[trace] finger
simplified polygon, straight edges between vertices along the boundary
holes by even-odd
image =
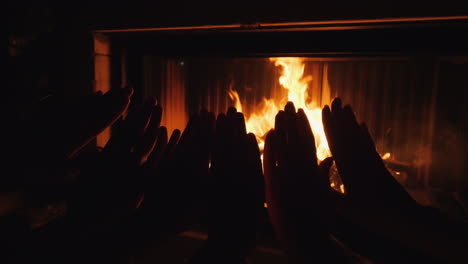
[[[101,102],[100,103],[102,110],[98,112],[103,112],[100,118],[107,120],[111,123],[120,117],[123,112],[127,109],[130,102],[130,99],[133,93],[133,88],[125,88],[121,89],[111,90],[100,97]],[[111,124],[107,124],[106,127],[109,125]]]
[[[248,185],[253,191],[255,201],[254,202],[258,203],[256,207],[261,209],[265,200],[265,186],[264,179],[262,171],[262,167],[261,156],[258,144],[256,137],[252,132],[247,135],[247,152],[249,172],[251,179],[248,179]]]
[[[280,110],[275,117],[275,128],[274,128],[276,132],[275,133],[287,134],[286,133],[287,123],[286,114],[285,112]]]
[[[143,106],[133,111],[131,111],[123,121],[122,126],[119,133],[114,133],[106,146],[106,151],[124,153],[130,153],[135,145],[138,143],[143,136],[148,125],[150,120],[151,114],[153,112],[155,101],[154,99],[148,99]]]
[[[177,144],[180,139],[181,133],[179,129],[175,129],[172,134],[168,142],[166,147],[166,151],[165,152],[169,154],[167,155],[172,155],[174,152]]]
[[[337,97],[338,98],[336,98],[332,101],[332,105],[331,108],[332,112],[338,112],[340,111],[342,107],[342,103],[341,99]]]
[[[350,128],[354,131],[356,132],[360,130],[359,126],[353,111],[350,105],[346,105],[343,109],[343,119],[349,127]]]
[[[255,171],[259,172],[261,175],[262,170],[261,165],[262,167],[261,161],[261,157],[259,148],[258,143],[256,137],[253,133],[249,133],[247,136],[247,146],[248,144],[247,152],[248,160],[249,164],[253,164],[255,168]]]
[[[324,128],[324,130],[331,153],[335,156],[337,155],[337,146],[336,148],[337,140],[336,131],[337,131],[333,117],[329,106],[327,105],[323,108],[322,113],[322,121]]]
[[[246,128],[244,116],[242,113],[236,112],[233,117],[236,133],[239,135],[246,135]]]
[[[264,171],[265,187],[265,197],[268,203],[271,202],[274,195],[274,189],[273,191],[274,184],[272,184],[274,176],[274,172],[276,168],[276,162],[275,155],[277,144],[276,135],[276,131],[272,129],[268,132],[266,137],[265,144],[263,162]]]
[[[154,167],[153,168],[157,166],[161,158],[161,156],[163,152],[166,148],[168,141],[167,128],[163,126],[158,129],[157,133],[157,137],[155,146],[148,158],[147,163],[150,167]]]
[[[344,195],[336,191],[330,186],[330,170],[333,164],[333,158],[329,157],[328,157],[320,163],[319,168],[319,177],[321,178],[322,182],[322,187],[326,192],[328,194],[327,196],[331,202],[332,203],[327,205],[327,209],[332,210],[338,206],[340,205],[344,198]]]
[[[231,151],[229,161],[232,165],[237,163],[239,167],[245,166],[247,161],[246,153],[247,151],[247,137],[245,124],[244,117],[242,113],[236,112],[232,117],[232,132],[231,137],[227,143],[230,147],[224,151]]]
[[[220,167],[222,167],[222,163],[225,158],[222,154],[223,154],[223,149],[227,148],[226,144],[228,135],[227,118],[227,117],[224,113],[220,113],[217,118],[216,123],[213,151],[213,154],[211,160],[211,166],[213,170],[215,170]]]
[[[338,98],[336,98],[332,103],[332,109],[329,117],[326,116],[327,122],[327,134],[330,138],[328,142],[341,177],[344,182],[348,184],[354,174],[350,170],[356,165],[353,161],[353,157],[361,155],[356,152],[360,150],[356,146],[358,138],[357,137],[358,128],[353,111],[348,105],[342,108],[342,101]]]
[[[153,111],[151,115],[151,118],[149,126],[151,126],[154,128],[159,128],[162,116],[162,114],[163,110],[161,106],[158,105],[153,108]]]
[[[190,147],[190,144],[194,142],[194,138],[196,138],[198,131],[200,127],[200,118],[201,120],[199,113],[194,113],[190,118],[187,125],[182,134],[180,137],[179,141],[178,148],[182,150],[186,150],[187,147]]]
[[[155,109],[156,100],[153,98],[148,98],[145,102],[141,108],[136,111],[129,113],[126,119],[130,126],[131,132],[136,136],[142,136],[144,133],[147,127],[150,122],[152,114]],[[158,113],[156,117],[157,123],[159,123],[161,114],[157,108]]]
[[[300,144],[302,147],[304,156],[312,162],[312,164],[317,164],[316,148],[314,136],[309,122],[307,117],[303,109],[299,109],[297,114],[296,127],[297,125],[298,136],[300,139]]]
[[[353,165],[352,158],[351,158],[353,154],[347,150],[352,148],[353,140],[350,136],[353,132],[345,118],[343,120],[343,116],[350,118],[350,114],[343,115],[341,107],[341,101],[336,102],[337,99],[334,100],[333,110],[331,111],[329,107],[325,106],[322,112],[322,120],[329,147],[335,161],[336,166],[339,171],[341,180],[348,186],[350,180],[348,175],[350,175],[349,170]]]
[[[227,116],[230,117],[230,116],[235,114],[237,111],[235,107],[229,107],[227,112]]]
[[[287,102],[287,104],[285,106],[285,112],[289,114],[296,114],[296,110],[293,102]]]
[[[228,141],[225,143],[233,143],[233,139],[234,141],[240,134],[241,129],[240,128],[239,116],[238,118],[237,114],[238,114],[235,108],[233,107],[229,107],[226,117],[227,133],[226,135],[229,137]]]
[[[174,161],[174,157],[178,143],[180,140],[181,133],[179,129],[175,129],[172,133],[170,138],[161,156],[157,162],[156,161],[156,166],[159,167],[169,166],[169,167],[173,165],[172,162]]]
[[[248,146],[247,143],[247,138],[245,122],[244,117],[242,113],[237,112],[233,115],[232,124],[233,128],[232,130],[233,132],[232,137],[228,143],[230,145],[229,149],[231,152],[231,161],[233,165],[237,163],[240,167],[246,164],[247,159],[246,155]]]
[[[348,157],[352,157],[353,153],[358,153],[365,154],[361,151],[369,151],[368,147],[371,145],[365,144],[365,136],[361,128],[357,122],[354,113],[352,109],[348,104],[343,109],[340,119],[340,131],[346,131],[346,133],[342,133],[342,139],[347,141],[343,145],[343,149]]]
[[[295,108],[293,102],[288,102],[285,107],[286,127],[286,143],[287,141],[286,149],[287,153],[286,157],[290,160],[295,162],[298,161],[298,158],[303,158],[301,151],[303,146],[300,146],[300,140],[298,134],[297,120],[297,116]]]
[[[274,167],[276,166],[275,152],[276,144],[276,132],[273,128],[267,133],[265,141],[264,155],[263,159],[264,173],[265,177],[269,177],[272,175]]]
[[[247,179],[250,184],[253,188],[259,199],[257,200],[264,200],[264,181],[262,171],[261,155],[255,135],[252,133],[247,134],[247,151],[248,173],[251,178]]]
[[[278,161],[278,166],[283,167],[287,166],[287,157],[288,153],[287,144],[287,120],[286,113],[283,111],[279,111],[275,118],[275,140],[277,145],[276,146],[275,153],[273,153],[277,156],[274,158]]]
[[[101,96],[100,93],[96,93],[91,99],[92,101],[85,102],[76,106],[79,110],[88,109],[90,111],[79,112],[75,115],[68,115],[67,121],[64,122],[69,124],[67,125],[63,125],[67,131],[67,137],[63,143],[65,153],[68,157],[72,157],[74,155],[83,147],[88,143],[107,127],[113,124],[122,114],[127,108],[130,102],[130,97],[133,93],[133,89],[119,89],[117,90],[113,90]],[[60,120],[56,120],[59,124]]]
[[[326,104],[322,110],[322,122],[324,129],[325,134],[327,138],[327,140],[330,146],[331,135],[332,129],[332,120],[330,107],[327,105]]]
[[[140,143],[135,146],[135,150],[134,152],[139,160],[142,162],[146,161],[147,157],[153,150],[155,146],[159,131],[159,127],[161,119],[162,109],[158,106],[153,108],[153,112],[151,115],[150,121],[143,137]],[[167,140],[167,131],[166,133],[166,142]]]

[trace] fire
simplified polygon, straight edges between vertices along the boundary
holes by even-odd
[[[321,91],[321,102],[309,100],[308,93],[309,83],[312,79],[311,75],[304,76],[305,65],[304,58],[294,57],[269,58],[275,65],[281,67],[282,73],[278,80],[281,86],[287,90],[287,97],[281,98],[263,98],[263,102],[256,106],[256,110],[252,113],[244,113],[246,118],[246,130],[255,134],[259,143],[260,152],[263,152],[265,135],[272,128],[274,128],[275,117],[279,110],[283,109],[284,105],[289,101],[293,102],[297,109],[302,108],[306,114],[316,141],[317,157],[319,161],[331,156],[324,130],[322,120],[322,112],[323,104],[330,103],[331,95],[326,73],[328,68],[324,67],[324,84]],[[338,192],[346,193],[346,189],[340,177],[336,167],[332,166],[329,176],[330,180],[330,186]],[[236,108],[240,112],[242,112],[242,105],[238,93],[234,90],[230,89],[228,93]],[[392,156],[389,152],[382,155],[382,160],[387,160]]]
[[[292,57],[287,57],[283,58],[270,58],[271,61],[282,68],[282,73],[279,79],[279,83],[288,91],[287,98],[270,98],[272,99],[263,98],[263,102],[256,107],[256,111],[252,113],[246,113],[246,125],[247,131],[255,134],[259,143],[260,150],[263,151],[264,145],[264,139],[267,132],[274,127],[274,123],[275,117],[279,110],[282,109],[287,101],[293,102],[297,109],[302,108],[306,114],[314,134],[317,151],[317,157],[320,161],[331,155],[325,135],[321,118],[321,111],[322,105],[315,101],[308,102],[308,83],[312,80],[312,76],[303,76],[305,67],[304,58]],[[233,90],[229,90],[229,95],[235,106],[238,111],[242,112],[242,103],[240,102],[238,93]],[[324,89],[330,89],[327,85]],[[325,94],[330,94],[328,90]]]
[[[287,101],[292,101],[297,109],[302,108],[307,116],[314,135],[317,152],[317,157],[320,162],[331,155],[325,135],[321,118],[321,110],[323,106],[318,102],[312,101],[308,102],[308,83],[312,80],[312,76],[303,76],[305,67],[304,58],[292,57],[286,57],[282,58],[270,58],[271,61],[282,68],[282,73],[279,78],[279,82],[287,91],[287,98],[270,98],[272,99],[263,98],[263,102],[257,106],[253,113],[246,113],[246,130],[255,134],[259,143],[259,148],[263,153],[265,135],[274,125],[275,117],[279,110],[282,109]],[[345,188],[336,170],[330,176],[330,186],[338,192],[345,193]],[[238,111],[242,112],[242,104],[236,91],[230,89],[228,93],[235,106]],[[322,92],[325,96],[322,100],[325,98],[326,103],[329,103],[330,89],[326,82]]]

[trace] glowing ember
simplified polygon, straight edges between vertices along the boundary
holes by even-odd
[[[390,158],[391,156],[391,154],[387,152],[388,153],[385,153],[382,157],[383,160],[386,160]]]

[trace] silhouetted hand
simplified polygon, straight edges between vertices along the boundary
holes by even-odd
[[[260,154],[255,135],[246,133],[244,116],[233,108],[229,108],[227,114],[219,114],[216,123],[216,130],[211,162],[211,177],[207,199],[209,204],[208,221],[208,250],[209,258],[203,261],[211,263],[240,263],[255,246],[258,218],[263,208],[263,181]]]
[[[366,232],[371,232],[379,237],[396,241],[398,246],[416,251],[416,258],[423,257],[423,261],[427,263],[429,258],[446,263],[466,263],[466,257],[462,251],[468,244],[467,236],[468,232],[466,225],[446,218],[433,209],[425,208],[416,203],[406,191],[387,170],[375,148],[374,143],[364,123],[359,125],[350,106],[342,107],[341,99],[337,98],[332,103],[331,110],[327,105],[323,110],[323,124],[330,148],[338,170],[346,189],[346,194],[342,204],[338,208],[338,213]],[[405,256],[401,256],[400,262],[405,260]],[[364,239],[358,233],[359,239]]]
[[[175,158],[175,150],[180,137],[180,130],[174,130],[168,142],[167,128],[162,125],[157,132],[156,143],[154,147],[146,161],[143,165],[144,183],[144,187],[145,197],[142,206],[142,215],[149,220],[154,221],[155,218],[161,221],[171,222],[175,216],[166,211],[169,210],[175,210],[172,207],[172,201],[168,199],[173,195],[169,192],[177,193],[177,183],[173,181],[173,177],[176,178],[172,174],[177,172]]]
[[[152,227],[148,227],[157,232],[165,232],[169,234],[173,234],[184,230],[195,223],[198,223],[197,219],[200,212],[200,202],[206,190],[206,185],[209,169],[209,158],[212,138],[214,131],[214,114],[206,111],[202,111],[191,117],[183,133],[179,138],[180,132],[176,129],[167,143],[167,132],[165,128],[160,129],[156,146],[144,165],[145,173],[145,199],[142,206],[142,216],[145,215],[153,219]]]
[[[6,142],[4,149],[10,153],[6,159],[3,168],[7,171],[1,179],[2,191],[15,192],[19,195],[21,203],[9,201],[10,205],[40,207],[46,204],[63,199],[68,190],[63,186],[75,181],[78,171],[69,160],[108,126],[115,122],[122,115],[129,103],[133,89],[117,89],[104,94],[99,92],[73,100],[61,100],[52,96],[42,100],[30,109],[26,115],[19,119],[7,129],[11,134]]]
[[[11,253],[19,252],[16,257],[27,258],[30,254],[32,259],[36,257],[35,253],[43,254],[54,248],[55,255],[64,252],[59,246],[73,240],[77,241],[77,231],[70,235],[70,225],[66,225],[63,216],[66,212],[67,205],[64,201],[69,197],[79,174],[79,168],[73,159],[92,140],[102,131],[117,120],[128,106],[133,89],[117,89],[104,94],[99,92],[72,100],[60,99],[52,96],[41,101],[26,112],[25,116],[16,120],[15,124],[8,127],[9,136],[4,150],[10,153],[9,158],[3,160],[6,165],[1,167],[9,173],[2,174],[1,183],[2,191],[9,191],[1,194],[1,203],[5,203],[6,207],[2,205],[2,214],[10,214],[14,217],[23,216],[15,221],[15,225],[1,226],[8,231],[2,233],[2,238],[12,249]],[[49,255],[48,260],[54,259]]]
[[[288,254],[295,262],[306,262],[327,255],[325,252],[329,253],[328,232],[334,206],[334,192],[330,187],[328,177],[328,171],[331,165],[331,160],[327,159],[319,165],[317,164],[316,149],[313,135],[308,120],[302,108],[296,113],[293,103],[289,102],[285,107],[285,111],[281,111],[277,114],[275,122],[275,129],[269,132],[266,139],[264,157],[264,169],[266,188],[266,198],[269,214],[277,235],[283,243]],[[326,258],[331,262],[336,261],[336,253]]]
[[[34,111],[26,118],[30,123],[24,124],[30,128],[35,128],[35,133],[25,138],[27,144],[32,144],[37,147],[47,144],[48,148],[41,150],[56,158],[70,158],[94,138],[103,130],[114,123],[128,107],[133,90],[129,88],[123,89],[114,89],[104,94],[98,92],[73,100],[64,100],[53,96],[46,98],[39,102],[37,106],[30,110]],[[24,132],[30,134],[30,129]]]
[[[156,144],[144,165],[146,168],[146,173],[148,177],[148,182],[153,185],[157,185],[158,175],[163,173],[166,168],[173,162],[175,149],[177,145],[178,141],[180,137],[180,130],[176,129],[173,132],[169,140],[168,141],[167,128],[163,126],[158,129],[158,131]]]
[[[400,184],[393,177],[388,171],[376,150],[372,139],[364,123],[359,125],[350,106],[342,107],[341,100],[337,98],[333,101],[331,109],[326,105],[323,110],[323,123],[328,142],[339,172],[345,186],[347,194],[347,199],[352,200],[362,206],[378,207],[404,209],[413,209],[416,203]]]
[[[148,99],[143,106],[129,113],[125,119],[118,122],[109,141],[103,150],[88,155],[83,158],[82,167],[78,185],[71,200],[71,210],[74,215],[88,222],[110,224],[132,214],[138,207],[141,202],[143,193],[143,171],[141,166],[155,146],[158,131],[161,118],[162,110],[159,106],[155,106],[155,100]]]

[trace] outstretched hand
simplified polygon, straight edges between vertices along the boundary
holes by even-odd
[[[143,198],[143,177],[141,164],[147,157],[154,147],[161,118],[162,109],[156,105],[154,100],[148,99],[143,106],[129,113],[126,118],[118,122],[109,141],[102,151],[84,155],[80,160],[82,169],[78,183],[71,201],[71,208],[74,215],[83,218],[91,217],[92,221],[107,223],[119,220],[135,211],[139,206]]]
[[[412,198],[387,170],[380,156],[377,152],[373,141],[365,124],[359,125],[351,108],[349,105],[342,107],[341,99],[337,98],[332,103],[332,107],[325,106],[323,110],[322,117],[327,140],[338,170],[346,188],[347,194],[347,199],[353,201],[360,206],[395,208],[399,210],[412,208],[417,205]]]
[[[102,131],[116,121],[128,107],[133,90],[127,87],[126,89],[115,89],[103,94],[99,92],[79,98],[73,101],[56,98],[52,96],[44,99],[39,102],[24,116],[11,125],[6,132],[12,134],[6,137],[10,139],[6,143],[4,149],[10,152],[2,167],[7,171],[1,179],[2,191],[15,192],[22,198],[17,201],[9,201],[16,206],[2,206],[0,214],[6,214],[21,207],[39,207],[62,200],[67,192],[65,187],[76,180],[77,170],[70,160]]]
[[[248,255],[249,251],[255,247],[258,216],[263,208],[263,182],[260,153],[255,135],[246,133],[246,128],[243,114],[231,107],[226,114],[219,114],[216,123],[216,130],[211,162],[211,176],[209,187],[208,240],[208,246],[216,262],[220,260],[238,262]]]
[[[330,187],[328,176],[328,171],[332,163],[331,159],[326,159],[319,165],[317,161],[315,142],[308,120],[303,110],[299,108],[298,112],[290,101],[286,106],[284,111],[278,112],[275,122],[275,129],[269,132],[266,139],[264,157],[264,169],[266,188],[266,199],[271,220],[276,232],[289,254],[298,261],[304,261],[308,258],[307,254],[317,254],[317,251],[307,249],[304,247],[320,248],[319,244],[326,240],[328,235],[328,225],[331,219],[334,206],[334,192]]]
[[[145,184],[145,199],[142,205],[142,214],[152,219],[154,226],[163,227],[164,230],[155,230],[173,234],[184,230],[197,221],[200,211],[199,205],[206,189],[205,185],[208,177],[210,150],[214,130],[215,114],[202,110],[191,117],[181,136],[179,130],[175,130],[168,142],[166,129],[162,126],[158,133],[156,145],[144,164]]]

